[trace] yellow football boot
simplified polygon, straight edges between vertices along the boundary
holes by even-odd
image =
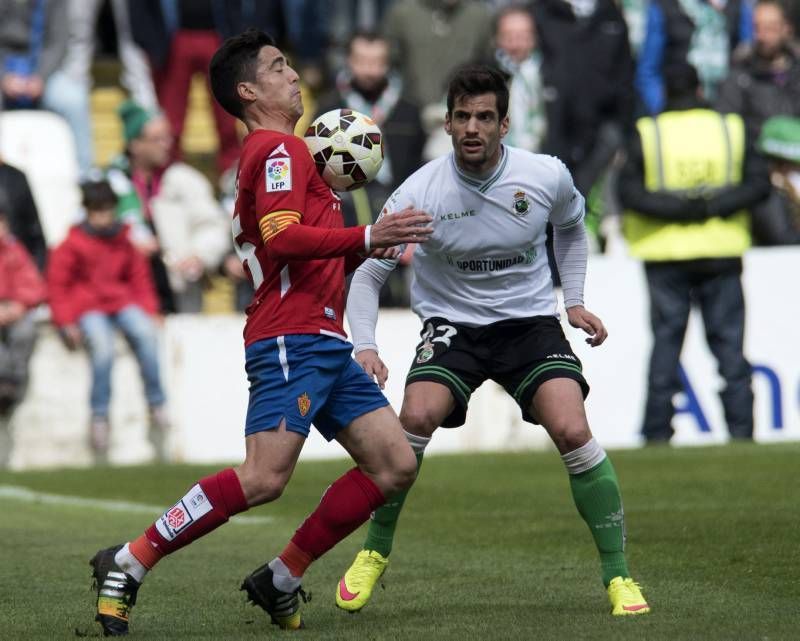
[[[607,590],[612,607],[611,614],[615,616],[629,616],[646,614],[650,612],[650,607],[641,592],[640,587],[632,578],[615,577],[610,583]]]
[[[350,612],[356,612],[363,608],[369,600],[376,584],[388,566],[389,560],[376,551],[363,550],[357,554],[353,563],[339,582],[336,591],[336,605],[340,608]]]

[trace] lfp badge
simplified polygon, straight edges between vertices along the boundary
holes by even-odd
[[[291,191],[291,160],[288,158],[272,158],[267,160],[266,165],[266,192],[287,191]]]

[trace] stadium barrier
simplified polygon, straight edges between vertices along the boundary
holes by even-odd
[[[162,330],[163,373],[174,427],[168,444],[173,461],[202,463],[239,460],[244,452],[242,433],[247,403],[247,381],[243,370],[242,317],[234,316],[179,316],[168,318]],[[607,448],[639,447],[638,429],[643,409],[650,344],[646,288],[640,263],[621,257],[592,257],[586,289],[587,307],[597,313],[609,327],[610,337],[602,348],[588,348],[579,332],[571,328],[566,330],[592,388],[586,407],[595,436]],[[800,260],[800,248],[753,250],[746,256],[744,278],[748,315],[745,349],[753,365],[756,400],[756,439],[761,442],[800,439],[800,352],[793,321],[800,316],[800,300],[786,293],[785,283]],[[13,468],[91,465],[91,456],[87,445],[89,368],[84,354],[67,352],[51,328],[44,327],[32,361],[32,378],[28,396],[12,418],[16,441],[11,463]],[[465,427],[438,431],[429,449],[430,453],[511,450],[551,447],[543,429],[523,423],[517,407],[496,384],[486,382],[473,397]],[[704,340],[701,319],[693,312],[681,362],[688,390],[677,399],[674,445],[705,445],[725,442],[727,437],[718,394],[722,385]],[[135,360],[120,339],[113,377],[111,462],[128,465],[151,460],[153,452],[146,438],[146,410]],[[385,309],[380,316],[377,338],[390,373],[386,394],[399,411],[404,379],[419,338],[420,323],[410,311]],[[327,444],[314,430],[302,453],[304,458],[328,458],[346,455],[337,443]]]

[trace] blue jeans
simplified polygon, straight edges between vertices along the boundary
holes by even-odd
[[[90,404],[93,417],[108,417],[111,393],[111,373],[114,355],[115,326],[121,331],[134,352],[139,365],[144,384],[146,399],[149,407],[154,408],[164,404],[165,398],[160,379],[158,355],[158,339],[155,323],[139,306],[130,305],[114,314],[108,314],[100,312],[89,312],[81,316],[78,322],[89,353],[92,376]]]
[[[719,372],[726,384],[720,395],[729,432],[733,438],[751,439],[753,434],[753,393],[751,383],[751,366],[743,354],[745,308],[741,279],[741,261],[734,259],[655,263],[644,263],[650,296],[651,323],[654,341],[650,361],[647,400],[642,432],[648,441],[668,441],[674,432],[671,424],[674,413],[672,397],[682,389],[678,366],[691,306],[697,303],[701,312],[708,346],[718,363]]]
[[[76,82],[61,71],[55,71],[48,78],[45,85],[41,103],[44,108],[60,115],[66,120],[73,134],[75,142],[77,159],[81,178],[85,180],[94,163],[94,154],[93,135],[91,123],[89,91],[87,87]]]

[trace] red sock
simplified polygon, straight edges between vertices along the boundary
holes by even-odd
[[[248,507],[239,479],[233,469],[229,468],[214,475],[202,479],[188,491],[182,499],[167,511],[137,539],[131,542],[130,547],[131,553],[146,567],[151,568],[164,556],[173,552],[212,531],[224,523],[232,516],[247,509]]]
[[[317,508],[298,529],[285,550],[281,553],[280,558],[289,569],[293,576],[301,577],[311,562],[321,556],[365,522],[373,511],[385,503],[385,498],[377,486],[357,468],[353,468],[332,484],[327,490]]]

